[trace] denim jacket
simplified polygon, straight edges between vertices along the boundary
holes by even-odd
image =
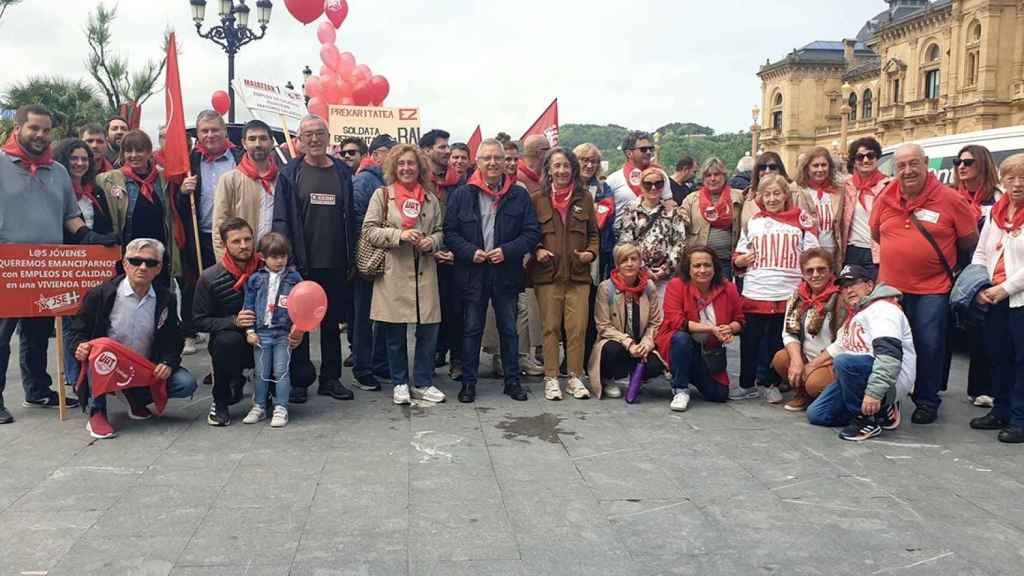
[[[303,280],[293,267],[289,267],[283,270],[272,319],[271,327],[266,326],[266,313],[270,274],[266,267],[262,267],[252,274],[245,287],[245,293],[243,309],[255,311],[256,323],[253,327],[258,333],[269,329],[288,331],[292,324],[287,307],[287,297],[293,287]]]

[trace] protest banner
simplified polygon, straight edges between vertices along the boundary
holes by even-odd
[[[240,78],[233,81],[236,95],[247,109],[256,117],[268,122],[267,117],[279,119],[292,156],[296,156],[296,151],[292,142],[288,124],[292,120],[296,126],[307,113],[307,109],[304,96],[298,92],[277,84],[245,78]]]
[[[56,317],[59,417],[62,421],[66,415],[64,382],[63,317],[77,314],[87,291],[111,278],[116,272],[115,267],[120,258],[120,248],[86,245],[0,244],[0,285],[3,289],[4,298],[0,299],[0,318]]]
[[[368,146],[377,135],[388,134],[400,144],[418,145],[421,130],[419,108],[409,108],[367,107],[342,105],[336,106],[329,107],[329,127],[333,145],[339,145],[344,138],[355,137],[363,139]]]

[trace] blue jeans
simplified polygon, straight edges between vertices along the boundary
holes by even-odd
[[[845,255],[843,265],[860,265],[872,273],[874,278],[877,278],[879,267],[873,260],[872,251],[870,248],[864,248],[852,245],[847,245],[847,249]]]
[[[902,301],[903,310],[908,319],[912,333],[917,357],[915,388],[911,396],[915,405],[937,410],[941,402],[938,392],[946,387],[949,367],[948,359],[949,299],[948,294],[932,295],[921,295],[905,294]]]
[[[70,337],[71,331],[71,321],[73,317],[65,317],[62,322],[62,327],[64,347],[64,378],[66,383],[72,386],[76,384],[79,374],[80,368],[80,364],[74,356],[74,351],[71,347]]]
[[[194,393],[197,387],[197,380],[186,368],[180,367],[173,371],[171,376],[166,382],[168,398],[190,398]],[[153,400],[150,391],[145,388],[129,388],[124,390],[125,395],[130,395],[137,405],[149,405]],[[106,395],[92,398],[90,393],[89,405],[91,414],[99,411],[106,411]]]
[[[274,330],[267,332],[258,332],[259,344],[254,350],[256,374],[254,389],[254,404],[266,409],[266,401],[269,387],[276,384],[274,398],[274,406],[282,406],[287,409],[289,397],[291,390],[290,365],[291,352],[287,331]]]
[[[353,317],[350,324],[351,343],[353,360],[353,374],[356,378],[372,375],[385,377],[389,375],[386,344],[383,331],[378,329],[370,318],[373,284],[361,278],[353,280]]]
[[[413,385],[417,388],[430,388],[434,369],[434,357],[438,333],[440,324],[434,324],[417,324],[415,328],[415,345],[413,371]],[[377,328],[384,332],[387,346],[389,368],[393,385],[409,385],[409,373],[407,343],[407,323],[397,323],[377,322]]]
[[[464,307],[464,331],[461,355],[463,370],[463,385],[475,385],[478,381],[480,351],[486,316],[489,301],[493,306],[497,331],[499,335],[500,349],[505,383],[509,385],[519,383],[520,377],[517,322],[518,316],[518,294],[493,292],[493,277],[488,273],[484,275],[480,299],[475,301],[466,301]]]
[[[670,350],[673,393],[686,391],[690,385],[695,386],[705,400],[713,402],[727,402],[729,394],[729,387],[722,385],[713,379],[702,356],[700,344],[687,332],[677,331],[672,336]]]
[[[999,304],[991,307],[986,317],[985,327],[989,354],[993,361],[992,370],[995,399],[992,414],[1015,427],[1024,427],[1024,308],[1010,308],[1005,300]]]
[[[872,371],[874,358],[869,355],[840,354],[833,360],[833,368],[836,380],[826,388],[807,409],[807,417],[810,424],[824,426],[844,426],[860,413],[868,379]]]
[[[3,405],[2,395],[6,385],[6,376],[10,358],[10,341],[16,329],[19,331],[19,355],[22,384],[26,400],[43,400],[56,393],[50,389],[52,381],[47,372],[47,351],[50,333],[53,326],[53,318],[9,318],[0,320],[0,406]]]

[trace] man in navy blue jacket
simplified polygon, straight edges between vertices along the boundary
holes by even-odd
[[[519,381],[517,318],[518,294],[522,290],[524,277],[524,257],[532,251],[540,240],[540,228],[527,190],[504,174],[504,151],[500,141],[490,139],[482,141],[477,154],[477,170],[466,184],[455,190],[448,200],[444,227],[445,243],[455,256],[455,284],[464,298],[463,379],[459,399],[462,403],[475,401],[481,343],[488,302],[494,307],[505,376],[504,393],[516,400],[526,400],[527,394]]]

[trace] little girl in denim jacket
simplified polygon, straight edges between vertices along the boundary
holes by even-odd
[[[276,383],[274,405],[271,427],[284,427],[288,421],[288,403],[290,391],[290,380],[289,367],[291,351],[288,335],[293,326],[287,310],[287,299],[292,288],[303,279],[292,267],[287,266],[290,253],[290,245],[288,239],[277,233],[268,233],[259,240],[258,251],[263,259],[263,265],[250,277],[245,287],[243,310],[254,311],[257,323],[246,332],[247,342],[255,348],[256,383],[252,409],[242,421],[248,425],[263,421],[267,415],[267,395],[271,384]]]

